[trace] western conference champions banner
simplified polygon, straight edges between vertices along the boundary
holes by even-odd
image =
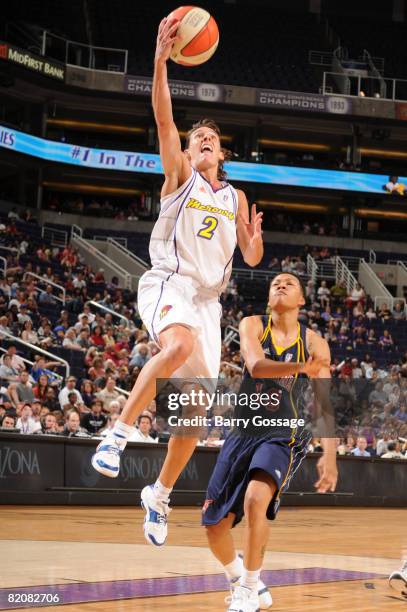
[[[159,155],[139,152],[121,151],[98,149],[47,140],[0,125],[0,147],[15,152],[32,156],[40,159],[83,167],[111,170],[156,174],[163,174],[162,164]],[[230,162],[225,165],[230,181],[252,182],[256,183],[288,185],[299,187],[305,187],[377,193],[383,193],[383,185],[388,181],[388,177],[384,175],[329,170],[239,162]],[[407,183],[407,177],[399,177],[400,182]]]

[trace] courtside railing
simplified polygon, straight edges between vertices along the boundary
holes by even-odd
[[[37,280],[35,287],[40,293],[46,293],[45,289],[41,289],[38,285],[40,283],[44,284],[45,286],[49,285],[58,290],[59,294],[52,293],[52,295],[55,299],[59,301],[64,305],[66,304],[66,289],[62,286],[52,281],[48,280],[37,274],[32,272],[26,272],[23,277],[24,282],[27,277],[32,277]]]
[[[119,318],[122,321],[124,321],[126,326],[130,328],[131,326],[131,322],[128,318],[121,314],[97,302],[92,300],[93,301],[86,302],[89,304],[101,310],[110,314],[115,317]]]
[[[94,268],[102,268],[108,271],[111,276],[117,276],[121,285],[128,289],[132,289],[132,275],[109,257],[102,252],[95,246],[91,244],[82,237],[82,229],[73,224],[71,234],[71,244],[80,251],[83,256],[87,259],[87,263],[91,265]]]
[[[355,277],[341,257],[337,256],[335,264],[336,264],[335,278],[337,283],[343,282],[345,285],[349,295],[356,286],[358,282]]]
[[[19,337],[13,335],[3,330],[0,333],[1,336],[10,339],[14,343],[20,344],[28,348],[37,354],[43,355],[49,358],[53,361],[59,362],[66,370],[66,374],[65,378],[68,378],[70,375],[70,366],[68,362],[62,358],[57,355],[53,354],[38,346],[30,343],[23,340]]]

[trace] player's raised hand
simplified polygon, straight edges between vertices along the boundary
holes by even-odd
[[[262,236],[262,231],[261,229],[263,213],[261,212],[257,213],[256,208],[256,204],[253,204],[251,208],[251,218],[250,222],[246,224],[247,231],[250,237],[250,243],[252,244],[259,240],[261,240]]]
[[[160,61],[165,62],[169,59],[172,47],[177,38],[177,32],[179,24],[179,20],[166,17],[160,22],[157,38],[155,57],[155,61]]]

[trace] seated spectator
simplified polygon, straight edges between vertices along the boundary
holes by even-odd
[[[66,381],[66,385],[60,392],[58,397],[61,409],[63,409],[64,405],[68,404],[68,397],[71,392],[75,393],[77,397],[77,401],[81,404],[83,404],[83,400],[80,392],[76,388],[76,379],[74,376],[70,376]]]
[[[41,431],[41,423],[33,418],[32,413],[32,409],[30,404],[25,404],[21,411],[21,415],[17,421],[16,426],[20,431],[21,434],[32,434]]]
[[[92,313],[89,303],[86,303],[83,308],[83,312],[78,316],[78,321],[81,321],[81,317],[86,316],[87,318],[88,323],[91,324],[94,322],[95,318],[95,314]]]
[[[394,415],[396,419],[405,423],[407,422],[407,405],[404,403],[400,403],[399,409],[396,411]]]
[[[354,448],[351,452],[352,456],[362,457],[360,456],[366,457],[370,457],[370,453],[366,450],[367,445],[367,441],[365,437],[361,436],[357,438],[356,444],[356,448]]]
[[[76,337],[76,341],[80,348],[81,348],[86,351],[88,350],[91,345],[90,339],[89,337],[89,333],[87,329],[83,329],[79,332],[79,336]]]
[[[387,450],[385,453],[381,455],[381,458],[386,459],[393,459],[397,458],[406,459],[406,457],[402,454],[400,448],[401,450],[400,443],[397,441],[390,441],[387,446]]]
[[[10,414],[5,414],[2,418],[0,428],[3,429],[15,429],[16,427],[16,417]]]
[[[94,395],[103,402],[103,410],[108,413],[109,411],[110,402],[116,400],[120,397],[120,393],[115,390],[115,380],[113,377],[109,377],[106,382],[106,386],[99,392]]]
[[[79,400],[77,395],[76,395],[75,391],[71,391],[73,392],[68,393],[68,399],[67,403],[63,406],[62,406],[64,414],[68,412],[72,409],[76,410],[79,414],[85,412],[85,407],[83,403]]]
[[[92,403],[95,399],[95,389],[94,384],[92,381],[88,380],[83,380],[82,383],[80,393],[81,391],[82,398],[84,403],[86,407],[90,408]]]
[[[17,353],[17,348],[15,344],[10,344],[7,349],[6,353],[0,357],[0,364],[2,364],[6,355],[11,356],[11,367],[18,371],[20,373],[26,369],[24,361]]]
[[[103,407],[103,402],[99,400],[93,400],[91,407],[91,411],[83,415],[81,419],[81,426],[86,429],[89,434],[94,435],[98,434],[100,430],[104,428],[107,422],[107,417],[102,413]]]
[[[115,412],[110,412],[112,413],[107,416],[107,427],[101,431],[99,432],[99,436],[104,437],[105,437],[110,433],[114,426],[114,425],[119,417],[119,414]]]
[[[29,379],[29,373],[26,371],[22,371],[18,378],[18,382],[13,384],[9,384],[8,391],[10,398],[14,405],[23,402],[31,403],[35,400],[32,385]]]
[[[279,271],[281,268],[280,263],[277,257],[273,257],[270,261],[267,268],[273,271]]]
[[[369,395],[369,403],[373,404],[374,403],[381,406],[382,408],[387,403],[388,399],[387,394],[384,392],[383,387],[383,383],[382,381],[378,381],[375,386],[375,388]]]
[[[353,451],[356,447],[356,441],[354,437],[352,436],[348,436],[346,440],[346,454],[352,454]]]
[[[346,300],[346,304],[348,308],[353,308],[356,304],[360,302],[363,305],[365,301],[366,297],[364,290],[359,283],[356,283],[356,285],[352,290],[348,296]]]
[[[317,291],[317,298],[319,301],[321,305],[321,307],[325,308],[330,302],[330,292],[327,286],[327,285],[326,281],[322,280],[320,286]]]
[[[2,364],[0,366],[0,379],[8,383],[13,382],[17,382],[19,378],[17,370],[11,366],[12,361],[11,356],[5,353]]]
[[[387,321],[392,318],[392,314],[388,307],[387,303],[383,303],[380,308],[378,314],[378,318],[380,318],[383,322]]]
[[[386,350],[390,350],[393,348],[394,344],[392,337],[390,333],[386,328],[383,332],[383,334],[380,338],[378,343],[381,348]]]
[[[33,330],[33,325],[31,320],[27,320],[29,321],[25,321],[21,335],[22,340],[31,344],[35,345],[39,343],[39,338],[37,332]]]
[[[105,344],[106,349],[109,348],[114,348],[116,343],[116,341],[113,328],[109,326],[109,327],[106,328],[106,331],[103,337]]]
[[[137,367],[141,369],[147,362],[150,358],[149,349],[147,345],[143,343],[138,344],[140,345],[136,345],[135,349],[138,349],[134,355],[131,359],[130,363],[130,367]]]
[[[377,340],[375,332],[376,331],[372,328],[371,328],[368,333],[367,339],[366,341],[368,345],[375,345],[377,344]]]
[[[39,338],[38,344],[47,350],[51,346],[56,343],[56,336],[53,332],[51,326],[49,322],[44,322],[44,324],[39,328],[38,333],[38,340]]]
[[[43,401],[43,406],[47,407],[50,411],[50,412],[54,412],[54,411],[59,409],[60,407],[59,402],[56,395],[55,389],[49,386],[47,389],[46,396],[44,400]]]
[[[89,378],[93,381],[104,377],[106,373],[103,360],[101,357],[97,356],[93,358],[92,365],[90,368],[88,372]]]
[[[48,376],[46,374],[42,374],[39,378],[37,383],[34,387],[33,390],[35,398],[41,401],[41,402],[45,401],[47,394],[48,389],[50,388]]]
[[[402,302],[397,302],[394,307],[392,314],[394,320],[398,321],[405,320],[406,318],[404,307]]]
[[[49,368],[53,367],[57,367],[61,365],[59,361],[51,362],[53,361],[47,362],[45,358],[37,354],[34,359],[35,359],[34,363],[31,369],[31,375],[33,379],[37,382],[42,374],[46,374],[51,382],[56,380],[55,374]]]
[[[352,368],[351,375],[353,379],[360,379],[363,377],[363,373],[362,369],[359,365],[358,359],[356,358],[352,358],[351,361],[351,366]]]
[[[342,303],[343,301],[346,297],[347,293],[345,284],[343,281],[339,281],[332,286],[330,290],[330,295],[332,299],[332,300],[335,304]]]
[[[366,313],[365,314],[366,318],[370,321],[371,321],[377,318],[376,312],[374,311],[372,307],[369,307]]]
[[[88,437],[86,430],[80,427],[80,419],[79,415],[77,411],[73,409],[68,412],[66,416],[66,422],[63,430],[62,435],[70,437]]]
[[[70,328],[66,331],[65,336],[62,345],[65,348],[72,350],[79,350],[81,351],[86,350],[79,344],[78,344],[76,335],[75,330],[74,328]]]
[[[38,299],[39,304],[44,305],[51,305],[49,306],[57,305],[57,301],[53,294],[53,288],[51,285],[47,285],[45,291],[41,291],[39,296]]]
[[[150,435],[152,428],[152,419],[150,415],[143,412],[138,418],[137,423],[138,426],[128,439],[128,441],[137,442],[145,442],[154,443],[158,441],[155,439]]]
[[[41,431],[42,434],[50,435],[54,435],[58,434],[57,420],[55,415],[50,413],[46,415],[45,416],[41,421],[42,428]]]

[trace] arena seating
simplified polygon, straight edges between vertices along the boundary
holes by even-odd
[[[48,321],[53,331],[52,343],[47,347],[51,354],[62,358],[70,364],[71,374],[78,378],[77,389],[90,377],[96,396],[103,392],[109,375],[113,376],[124,392],[129,391],[139,371],[131,365],[132,356],[137,353],[139,345],[147,340],[135,307],[136,295],[111,285],[110,279],[99,279],[91,269],[85,268],[87,282],[84,288],[75,290],[73,284],[84,264],[79,261],[71,265],[63,259],[62,249],[57,248],[52,252],[41,236],[41,229],[37,224],[18,221],[12,227],[8,218],[0,215],[0,220],[6,227],[6,231],[0,234],[0,246],[18,247],[23,242],[29,243],[26,252],[18,257],[12,257],[10,262],[16,269],[9,277],[10,296],[6,287],[0,287],[0,316],[5,315],[0,323],[0,335],[3,327],[21,336],[23,325],[16,318],[22,312],[12,313],[8,305],[9,300],[18,296],[17,303],[28,302],[28,313],[32,320],[35,332]],[[357,322],[352,308],[344,299],[331,304],[332,323],[323,319],[325,309],[314,297],[301,311],[301,320],[329,339],[334,366],[332,371],[339,384],[352,359],[356,359],[356,367],[365,362],[363,371],[364,387],[374,388],[375,375],[387,382],[389,370],[394,369],[399,380],[407,365],[407,331],[404,320],[396,320],[391,313],[387,319],[378,313],[376,319],[370,320],[363,315],[362,320]],[[93,297],[99,302],[109,295],[109,307],[131,318],[133,327],[127,331],[112,320],[99,318],[104,335],[111,326],[115,343],[111,353],[107,347],[98,347],[103,357],[98,379],[92,370],[97,366],[91,354],[97,347],[93,327],[88,350],[73,349],[63,345],[68,330],[78,325],[78,316],[83,310],[87,301]],[[227,291],[222,299],[223,308],[222,327],[224,339],[231,326],[236,328],[241,317],[247,314],[264,312],[268,286],[267,280],[243,278],[237,277],[235,291]],[[67,320],[61,325],[61,304],[42,303],[37,287],[23,280],[24,272],[29,270],[50,275],[54,281],[66,286],[67,296],[65,307]],[[236,385],[236,373],[231,367],[241,362],[238,345],[226,341],[223,347],[222,386],[227,389],[229,384]],[[277,255],[280,263],[285,256],[299,257],[303,252],[294,245],[267,245],[265,262]],[[149,236],[145,234],[138,234],[136,239],[129,234],[117,232],[113,235],[126,236],[137,254],[146,258]],[[37,350],[18,344],[18,352],[25,358],[35,362],[38,357]],[[392,415],[385,423],[394,432],[403,432],[407,426]],[[391,347],[382,347],[379,341],[387,329],[395,342]],[[60,434],[65,430],[65,416],[58,406],[57,411]],[[368,345],[366,338],[370,329],[375,330],[377,342]],[[7,350],[11,340],[2,338],[2,350]],[[361,328],[362,342],[358,342],[356,326]],[[155,353],[153,346],[148,342],[148,357]],[[371,303],[368,296],[363,306],[364,313]],[[119,369],[124,369],[125,377],[119,382]],[[3,404],[7,387],[2,381]],[[235,263],[239,268],[243,264],[238,257]],[[371,379],[366,378],[371,363]],[[63,367],[56,367],[58,373],[63,374]],[[373,435],[378,435],[381,430],[376,428]],[[90,404],[80,410],[89,411]],[[56,382],[58,389],[64,384]],[[21,409],[19,405],[9,410]],[[328,279],[328,288],[333,281]],[[74,335],[78,341],[78,330]],[[85,234],[91,237],[92,231]]]

